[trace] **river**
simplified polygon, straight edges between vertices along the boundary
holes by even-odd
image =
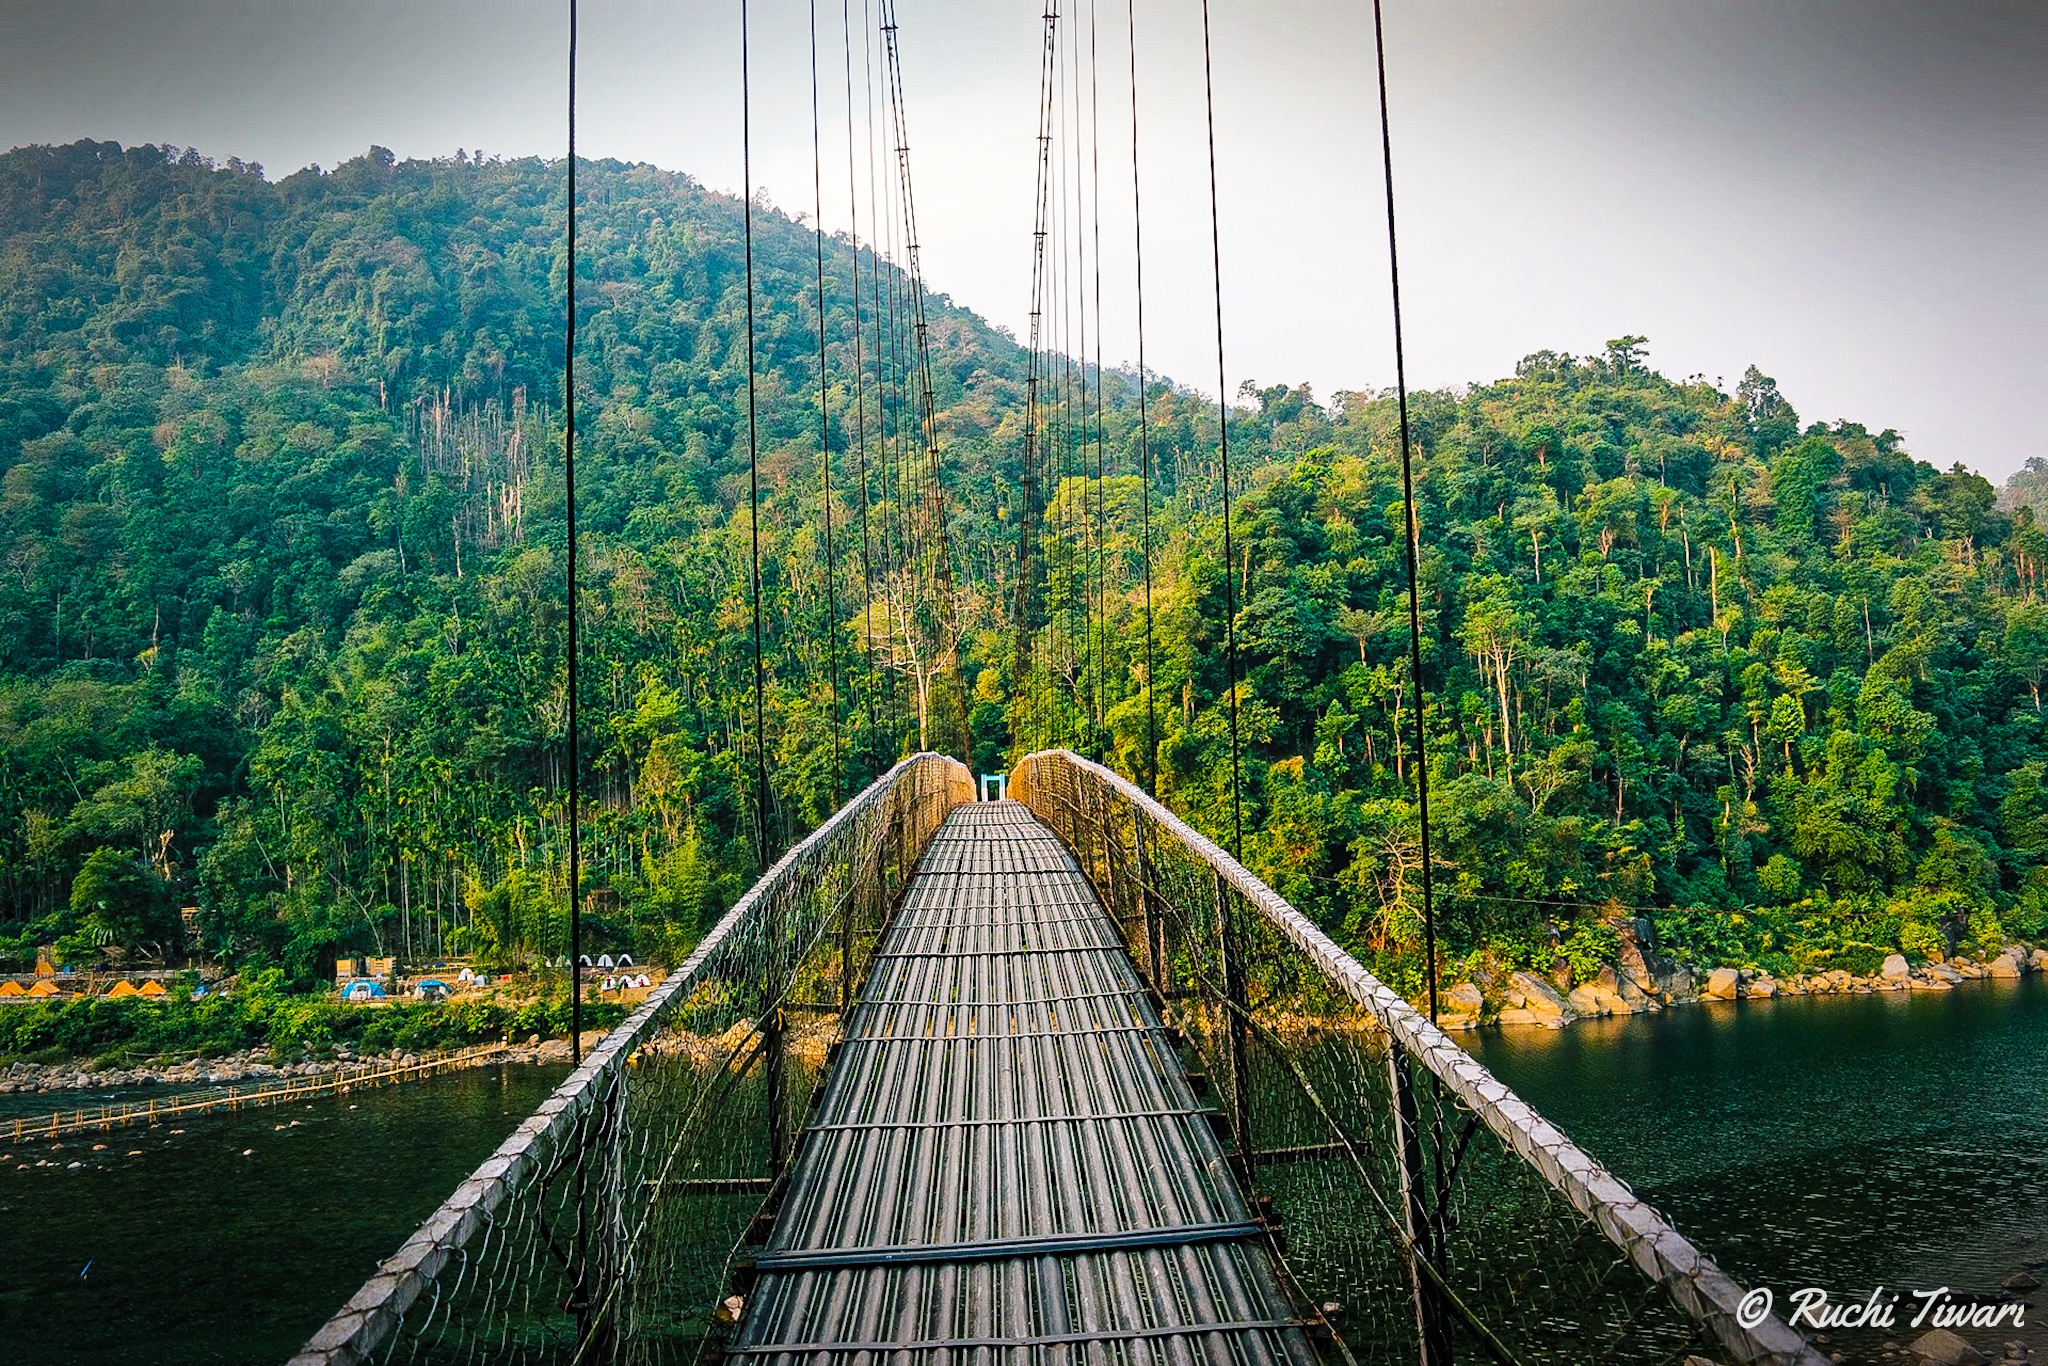
[[[2031,1258],[2048,1257],[2048,981],[2035,977],[2017,984],[1977,983],[1949,992],[1798,998],[1686,1007],[1647,1017],[1579,1023],[1562,1030],[1484,1030],[1461,1039],[1502,1078],[1612,1168],[1743,1283],[1772,1287],[1782,1308],[1793,1290],[1812,1285],[1860,1301],[1873,1287],[1991,1289]],[[303,1104],[197,1117],[183,1124],[0,1149],[0,1359],[71,1366],[123,1363],[278,1363],[290,1354],[560,1079],[560,1067],[478,1070]],[[1982,1346],[2017,1338],[2048,1352],[2048,1333],[2031,1311],[2025,1330],[1978,1336]],[[96,1102],[96,1093],[34,1098],[42,1109]],[[1836,1335],[1839,1344],[1861,1355],[1887,1335]]]
[[[2038,975],[2016,983],[1972,982],[1951,992],[1786,998],[1680,1007],[1657,1015],[1575,1023],[1560,1031],[1520,1028],[1463,1034],[1462,1042],[1514,1089],[1625,1180],[1741,1282],[1773,1289],[1781,1313],[1796,1289],[1822,1287],[1834,1302],[1865,1299],[1874,1288],[1992,1291],[2031,1260],[2048,1258],[2048,982]],[[2048,1352],[2048,1290],[2036,1290],[2024,1329],[1969,1333],[1980,1349],[2016,1339]],[[1919,1304],[1908,1298],[1891,1333],[1830,1335],[1857,1356],[1920,1335],[1907,1323]],[[2047,1264],[2031,1274],[2048,1283]]]
[[[448,1194],[558,1083],[566,1067],[512,1067],[473,1070],[303,1103],[197,1116],[178,1126],[139,1127],[0,1149],[0,1360],[58,1366],[112,1366],[116,1363],[278,1363],[286,1360]],[[97,1103],[99,1093],[67,1092],[35,1098],[43,1111]]]

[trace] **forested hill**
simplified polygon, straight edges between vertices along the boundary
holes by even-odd
[[[386,152],[276,180],[188,152],[85,143],[0,156],[0,959],[159,953],[193,905],[207,954],[313,973],[338,950],[463,948],[501,959],[558,947],[562,912],[562,166],[530,161],[395,162]],[[2048,931],[2048,815],[2039,690],[2048,662],[2042,535],[1977,476],[1914,462],[1893,433],[1802,423],[1756,371],[1732,395],[1660,377],[1628,337],[1591,360],[1539,353],[1499,383],[1415,397],[1425,548],[1430,761],[1449,950],[1529,963],[1597,959],[1614,908],[1655,909],[1668,943],[1701,959],[1800,968]],[[953,669],[858,559],[865,469],[872,558],[885,570],[917,491],[900,383],[856,385],[851,244],[827,243],[828,357],[838,578],[824,573],[812,234],[773,210],[757,214],[764,550],[775,807],[798,830],[917,736],[992,769],[1009,750],[1060,739],[1138,772],[1145,738],[1134,384],[1107,375],[1105,480],[1055,479],[1046,516],[1050,681],[1016,686],[1007,626],[1027,357],[1011,339],[938,296],[926,299],[964,657]],[[584,541],[594,909],[614,937],[672,953],[747,879],[745,303],[740,204],[670,172],[591,162],[579,274],[579,521]],[[1230,435],[1236,477],[1251,863],[1399,982],[1416,981],[1415,837],[1391,403],[1247,386]],[[1156,383],[1151,394],[1162,795],[1214,830],[1222,805],[1221,565],[1213,408]],[[864,254],[863,367],[905,353],[908,282]],[[835,749],[830,664],[842,666]]]

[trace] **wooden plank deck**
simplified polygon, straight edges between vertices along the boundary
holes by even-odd
[[[1016,802],[959,807],[936,836],[875,955],[817,1109],[796,1153],[789,1186],[729,1353],[748,1361],[797,1366],[824,1361],[1144,1363],[1310,1363],[1316,1360],[1214,1131],[1110,918],[1060,841]]]

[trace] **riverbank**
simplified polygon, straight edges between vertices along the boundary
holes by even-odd
[[[549,991],[524,982],[435,1002],[345,1003],[326,993],[293,993],[273,974],[255,974],[197,1000],[66,996],[0,1004],[0,1090],[94,1089],[112,1086],[225,1084],[287,1076],[312,1076],[338,1065],[411,1054],[425,1056],[488,1044],[565,1039],[570,1013],[567,990]],[[633,996],[584,1001],[584,1024],[608,1028],[623,1020]]]
[[[1522,970],[1491,972],[1482,969],[1449,988],[1441,998],[1437,1023],[1446,1030],[1462,1030],[1490,1024],[1559,1028],[1578,1020],[1656,1013],[1674,1006],[1700,1002],[1802,996],[1861,995],[1889,992],[1945,992],[1972,980],[2013,980],[2048,971],[2048,949],[2015,943],[1979,960],[1963,955],[1912,965],[1903,954],[1890,954],[1875,973],[1860,976],[1841,969],[1780,979],[1762,970],[1720,966],[1703,972],[1665,959],[1635,934],[1623,933],[1619,961],[1579,981],[1563,961],[1548,975]]]
[[[124,1091],[135,1088],[197,1088],[255,1084],[299,1078],[320,1079],[362,1072],[366,1066],[425,1067],[451,1055],[411,1053],[396,1049],[366,1054],[342,1046],[325,1058],[285,1059],[262,1047],[216,1058],[195,1059],[126,1068],[102,1068],[93,1060],[38,1065],[20,1060],[0,1071],[0,1094]],[[484,1062],[526,1065],[568,1063],[571,1051],[568,1038],[542,1039],[535,1033],[523,1043],[477,1052],[478,1066]],[[586,1047],[594,1046],[605,1031],[586,1031]]]

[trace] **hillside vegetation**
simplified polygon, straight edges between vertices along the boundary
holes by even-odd
[[[0,960],[171,953],[180,906],[195,906],[204,954],[313,979],[337,952],[465,949],[502,960],[560,950],[563,914],[562,166],[530,161],[397,162],[386,152],[280,179],[173,149],[85,143],[0,156]],[[1733,394],[1656,374],[1638,337],[1589,358],[1538,353],[1500,382],[1414,397],[1424,548],[1426,721],[1446,954],[1588,969],[1611,951],[1615,911],[1650,915],[1670,953],[1785,972],[2048,934],[2045,542],[2022,498],[2006,510],[1983,478],[1915,462],[1892,431],[1805,423],[1754,369]],[[812,235],[766,205],[757,218],[763,560],[775,831],[786,839],[920,741],[992,770],[1016,752],[1060,741],[1141,775],[1146,738],[1135,377],[1104,375],[1104,479],[1086,479],[1093,452],[1058,445],[1050,457],[1038,681],[1017,687],[1009,629],[1027,358],[1015,341],[938,295],[927,299],[961,657],[950,662],[897,603],[917,481],[902,386],[856,385],[852,244],[827,243],[834,580],[825,574]],[[592,904],[603,939],[673,954],[752,877],[744,297],[740,204],[656,168],[595,161],[582,174],[578,434]],[[1249,864],[1405,988],[1419,982],[1418,865],[1396,434],[1388,398],[1247,385],[1231,423],[1239,559],[1222,564],[1214,406],[1156,379],[1149,387],[1161,795],[1213,832],[1227,824],[1223,576],[1237,576]],[[863,252],[862,366],[900,352],[909,281]]]

